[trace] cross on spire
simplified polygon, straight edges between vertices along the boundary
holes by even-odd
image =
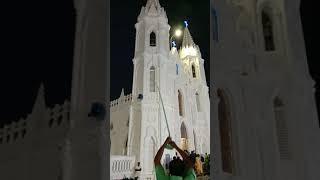
[[[188,27],[188,23],[185,19],[184,23],[186,28]]]
[[[183,36],[182,47],[186,47],[195,46],[195,44],[189,30],[187,26],[186,26],[184,30]]]

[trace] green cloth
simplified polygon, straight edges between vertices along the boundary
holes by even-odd
[[[178,176],[174,176],[166,175],[164,168],[163,169],[162,165],[157,165],[155,168],[156,176],[157,180],[195,180],[196,178],[196,176],[194,170],[192,168],[188,170],[186,174],[185,173],[184,177]]]

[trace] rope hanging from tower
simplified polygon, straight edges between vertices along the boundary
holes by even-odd
[[[156,86],[159,92],[160,102],[161,100],[162,107],[164,114],[166,124],[168,132],[168,136],[171,137],[170,135],[170,131],[169,126],[167,120],[167,118],[165,110],[163,103],[162,97],[161,94],[160,89],[156,83]],[[171,146],[167,144],[166,147],[168,149],[173,149],[173,147],[171,147]]]

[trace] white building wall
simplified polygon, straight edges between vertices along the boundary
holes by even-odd
[[[317,118],[312,88],[313,83],[308,72],[307,61],[304,50],[301,24],[299,14],[299,1],[276,1],[266,0],[255,3],[248,1],[215,1],[214,7],[218,13],[218,19],[219,41],[213,41],[213,75],[216,89],[220,88],[226,92],[231,103],[230,107],[232,114],[233,149],[235,153],[235,171],[233,175],[223,172],[220,159],[216,159],[217,172],[214,174],[214,178],[223,179],[319,179],[319,173],[312,168],[320,165],[320,161],[314,150],[319,148],[319,142],[315,142],[319,135],[316,130],[315,122]],[[273,109],[273,100],[277,95],[284,103],[284,118],[288,127],[288,140],[291,157],[289,160],[281,160],[277,140],[275,116]],[[272,52],[265,52],[261,21],[261,8],[270,6],[274,25],[275,45],[276,50]],[[214,151],[217,151],[217,157],[221,157],[220,152],[220,134],[216,133],[214,140]],[[216,115],[213,124],[219,125]],[[216,113],[218,101],[214,101]]]
[[[68,101],[61,105],[56,105],[52,108],[48,108],[45,106],[44,95],[44,90],[41,86],[32,111],[25,119],[23,119],[6,125],[0,129],[0,165],[1,179],[11,180],[28,179],[42,179],[55,180],[62,176],[62,150],[61,146],[66,135],[69,119],[69,113],[70,109]]]
[[[128,134],[129,128],[130,109],[132,97],[131,94],[125,96],[123,93],[118,97],[120,98],[110,102],[110,118],[111,122],[110,127],[112,127],[110,131],[111,143],[111,149],[110,153],[113,155],[127,155]]]

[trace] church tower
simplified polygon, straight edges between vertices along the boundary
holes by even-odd
[[[179,58],[178,62],[182,68],[181,75],[177,77],[176,82],[176,88],[178,92],[184,94],[185,102],[178,101],[179,108],[181,102],[184,110],[179,114],[181,114],[182,124],[187,126],[187,131],[188,136],[186,138],[187,142],[187,150],[193,149],[198,153],[204,154],[210,152],[210,146],[205,142],[210,142],[209,130],[210,122],[210,110],[209,91],[206,80],[204,65],[204,61],[202,58],[199,46],[195,44],[189,30],[187,22],[185,20],[185,26],[186,26],[184,30],[182,44],[179,51]],[[181,137],[183,142],[184,138]]]
[[[132,97],[132,101],[130,109],[128,143],[127,151],[129,156],[135,156],[137,162],[141,162],[142,170],[142,178],[149,178],[154,179],[154,169],[153,160],[158,149],[170,133],[171,138],[183,149],[190,152],[195,149],[197,153],[205,154],[210,152],[210,127],[210,108],[209,97],[204,68],[204,61],[201,56],[199,48],[194,42],[187,26],[184,30],[184,34],[181,47],[178,51],[175,47],[169,49],[169,32],[170,28],[166,14],[164,10],[160,5],[158,0],[148,0],[146,6],[142,8],[135,27],[136,31],[135,56],[133,60],[134,67]],[[164,163],[175,155],[175,150],[165,150],[162,163]],[[166,124],[166,118],[168,123],[168,128]]]
[[[166,14],[164,10],[161,6],[158,0],[148,0],[146,6],[142,8],[137,22],[135,26],[136,32],[135,55],[133,60],[134,68],[132,94],[132,104],[130,110],[130,116],[128,144],[128,155],[133,155],[136,157],[136,161],[141,162],[142,170],[142,178],[154,178],[154,172],[153,159],[160,145],[168,135],[165,125],[165,118],[164,120],[159,94],[159,88],[165,105],[166,107],[167,97],[166,77],[169,51],[169,32],[170,28]],[[170,114],[169,110],[165,113]]]

